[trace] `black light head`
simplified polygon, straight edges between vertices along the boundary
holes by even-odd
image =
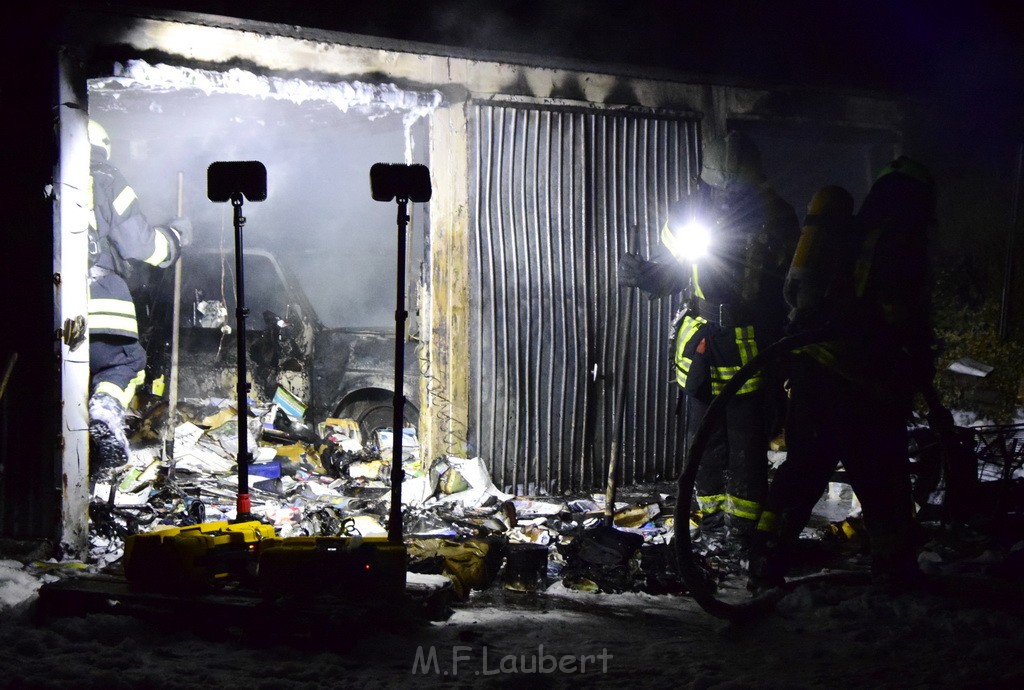
[[[370,171],[371,192],[373,200],[386,202],[397,199],[418,202],[426,202],[430,200],[432,192],[429,171],[427,167],[421,164],[397,164],[377,163],[372,165]]]
[[[265,165],[258,161],[230,161],[228,162],[213,162],[208,168],[207,182],[208,186],[208,198],[215,202],[224,202],[231,201],[236,195],[241,194],[247,201],[264,201],[267,197],[267,173]]]

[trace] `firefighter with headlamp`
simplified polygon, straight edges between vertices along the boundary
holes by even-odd
[[[92,119],[87,126],[91,148],[91,207],[88,232],[89,246],[89,305],[88,328],[90,343],[90,472],[127,463],[129,448],[124,426],[125,415],[138,387],[145,379],[146,353],[139,340],[139,331],[134,302],[127,281],[134,261],[161,268],[172,266],[179,256],[182,243],[187,243],[192,227],[188,218],[177,218],[166,226],[151,226],[141,209],[135,192],[118,169],[110,163],[111,141],[104,127]]]
[[[701,219],[695,217],[678,224],[670,230],[673,236],[672,243],[675,248],[675,253],[690,261],[698,261],[703,259],[708,255],[711,244],[711,232],[707,224]]]
[[[647,261],[635,253],[621,258],[618,272],[619,286],[636,286],[654,298],[683,292],[685,306],[675,321],[674,376],[685,397],[687,448],[711,401],[742,366],[781,335],[786,315],[782,286],[789,260],[800,233],[796,212],[769,187],[762,172],[760,154],[752,140],[738,131],[705,146],[700,176],[692,193],[672,205],[661,233],[662,254]],[[696,497],[702,540],[721,546],[721,537],[729,534],[728,546],[745,546],[759,519],[768,484],[768,442],[781,417],[783,395],[779,379],[768,372],[753,376],[730,401],[711,434],[696,479]]]

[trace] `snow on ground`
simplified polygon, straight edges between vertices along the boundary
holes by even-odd
[[[856,689],[899,688],[1024,688],[1024,543],[1014,527],[1000,552],[988,550],[955,560],[937,546],[922,551],[921,566],[932,577],[926,589],[895,595],[829,581],[798,587],[779,602],[772,613],[740,625],[711,616],[687,595],[579,593],[556,581],[541,592],[511,592],[496,585],[454,605],[452,615],[444,621],[385,626],[377,616],[365,615],[312,636],[291,634],[303,627],[301,614],[283,615],[255,631],[232,621],[198,621],[183,615],[145,616],[104,613],[44,618],[38,615],[39,589],[44,583],[94,570],[95,566],[0,559],[0,685],[13,688],[398,688],[438,685],[446,687],[567,687]],[[815,511],[820,520],[840,520],[851,508],[847,491],[831,491]]]
[[[555,582],[542,592],[522,593],[495,588],[476,593],[445,621],[379,629],[370,616],[350,626],[349,645],[324,640],[286,641],[295,620],[283,619],[259,632],[107,613],[39,620],[33,613],[41,582],[56,577],[53,571],[9,560],[0,562],[3,604],[0,625],[0,675],[6,687],[157,688],[235,687],[258,688],[396,688],[438,684],[448,687],[567,687],[585,686],[727,688],[1024,688],[1024,591],[1019,582],[974,575],[942,576],[931,591],[888,596],[864,587],[825,585],[801,587],[781,601],[774,613],[747,624],[734,624],[709,616],[689,596],[580,593]]]

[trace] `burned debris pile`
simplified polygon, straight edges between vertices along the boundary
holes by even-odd
[[[727,588],[743,577],[745,562],[729,545],[699,531],[700,515],[692,505],[679,509],[668,486],[629,487],[620,493],[609,525],[602,492],[572,496],[514,495],[495,486],[482,459],[447,456],[423,461],[414,428],[403,429],[402,527],[409,575],[446,576],[455,598],[466,599],[475,591],[497,588],[513,592],[541,591],[556,582],[581,592],[685,594],[673,541],[676,519],[682,519],[707,578]],[[365,439],[359,424],[351,419],[326,419],[314,428],[272,403],[251,405],[247,429],[253,460],[248,471],[253,517],[281,538],[387,537],[393,440],[391,428],[377,429]],[[130,462],[95,476],[91,506],[90,559],[99,569],[116,570],[123,561],[125,541],[130,535],[236,520],[237,417],[230,401],[211,399],[179,404],[172,458],[162,452],[159,411],[134,420]],[[977,522],[972,552],[941,518],[942,485],[923,470],[928,440],[915,436],[922,448],[910,448],[918,473],[918,501],[922,531],[922,570],[937,572],[992,557],[995,529],[1016,517],[1014,490],[1022,482],[1019,441],[1024,429],[977,429],[980,487],[999,492],[1002,521],[987,527]],[[857,500],[839,472],[802,537],[804,573],[831,567],[864,568],[869,547]]]
[[[672,497],[654,487],[634,489],[615,505],[614,533],[625,535],[612,559],[586,537],[605,517],[604,494],[571,497],[517,496],[496,488],[482,459],[449,456],[423,461],[414,428],[403,429],[403,531],[410,573],[447,575],[458,598],[494,586],[513,591],[536,591],[561,578],[568,586],[587,591],[680,591],[666,547],[673,535]],[[391,495],[392,429],[377,429],[366,438],[356,420],[328,418],[314,428],[288,412],[303,412],[287,404],[289,396],[281,389],[270,404],[252,403],[246,432],[253,458],[248,470],[252,517],[273,528],[276,537],[386,537]],[[126,537],[143,533],[236,520],[238,421],[234,405],[228,399],[181,401],[170,454],[161,441],[161,408],[133,419],[131,457],[126,465],[95,474],[90,507],[90,559],[101,568],[117,568],[123,557]]]

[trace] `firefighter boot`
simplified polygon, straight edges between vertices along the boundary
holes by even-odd
[[[90,425],[90,473],[94,474],[99,471],[126,464],[129,457],[129,445],[124,429],[124,409],[118,401],[110,395],[99,393],[91,397],[89,403]]]
[[[729,514],[726,521],[728,538],[733,550],[734,550],[743,558],[749,559],[752,545],[757,533],[755,520],[741,517]]]
[[[727,540],[727,532],[726,517],[724,512],[719,511],[715,513],[707,514],[701,516],[698,524],[699,536],[701,542],[706,550],[715,552],[723,550],[725,544]]]
[[[747,589],[756,595],[774,588],[781,587],[785,582],[786,563],[777,537],[768,532],[756,530],[749,537],[749,560]]]
[[[872,557],[871,573],[872,585],[876,590],[892,595],[921,588],[927,583],[927,578],[918,565],[916,552],[913,546],[910,525],[902,528],[892,528],[884,531],[876,528],[875,533],[871,535],[870,546]]]

